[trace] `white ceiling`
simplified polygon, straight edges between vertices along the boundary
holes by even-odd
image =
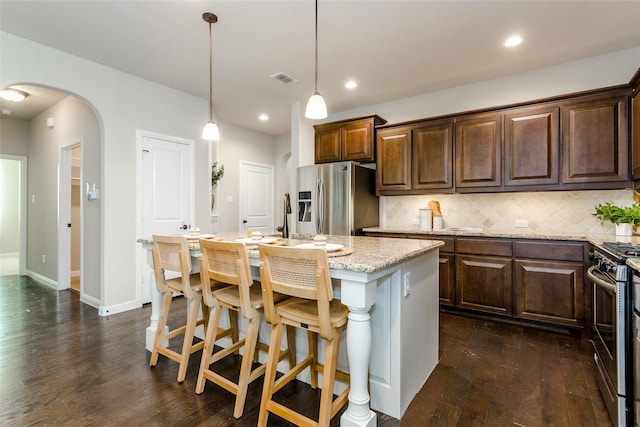
[[[480,1],[320,0],[318,8],[319,34],[319,91],[327,100],[329,114],[616,51],[640,46],[640,1]],[[214,49],[214,109],[217,120],[274,135],[281,135],[290,132],[290,104],[300,102],[303,106],[314,90],[314,0],[154,1],[150,0],[90,1],[0,1],[0,30],[10,33],[203,98],[208,99],[208,24],[202,20],[202,12],[215,12],[220,20],[213,27]],[[509,51],[502,46],[503,39],[514,33],[524,35],[525,43]],[[285,85],[268,76],[282,71],[298,79],[297,83]],[[347,79],[356,79],[360,85],[354,91],[343,87]],[[260,122],[257,116],[262,113],[270,115],[270,121]],[[21,118],[17,106],[12,105],[13,117]],[[203,110],[203,124],[209,113]]]

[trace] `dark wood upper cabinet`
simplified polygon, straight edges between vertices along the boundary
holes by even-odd
[[[341,130],[339,126],[331,126],[320,130],[316,129],[315,136],[315,164],[341,161]]]
[[[629,181],[630,177],[628,126],[628,94],[605,94],[603,95],[580,98],[566,103],[561,106],[563,156],[562,171],[562,184],[573,184],[615,182]]]
[[[640,68],[629,83],[633,89],[631,96],[631,130],[632,152],[632,176],[634,180],[640,180]]]
[[[376,169],[376,187],[378,193],[383,194],[387,191],[402,191],[411,189],[411,127],[402,127],[400,128],[389,128],[376,131],[376,148],[377,152]]]
[[[353,119],[316,125],[314,126],[315,132],[315,164],[351,160],[362,162],[371,162],[375,161],[375,126],[386,123],[386,121],[377,115],[372,115]]]
[[[412,179],[412,189],[416,190],[447,189],[453,189],[453,119],[435,121],[420,126],[412,130],[412,165],[411,169]]]
[[[461,118],[456,120],[455,129],[455,184],[457,188],[482,187],[500,187],[502,183],[502,114],[480,114]]]
[[[560,141],[559,136],[560,110],[557,104],[543,107],[528,107],[511,110],[505,114],[505,136],[504,140],[505,160],[505,186],[544,185],[553,185],[559,183],[559,159]]]

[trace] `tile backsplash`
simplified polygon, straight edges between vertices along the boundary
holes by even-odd
[[[430,200],[439,200],[444,221],[444,227],[479,227],[487,231],[547,233],[612,233],[615,225],[608,223],[601,224],[593,215],[595,205],[609,201],[618,205],[627,206],[632,204],[634,192],[631,188],[623,190],[607,190],[532,192],[492,193],[407,196],[380,196],[381,219],[380,227],[403,228],[419,225],[419,208],[426,208]],[[515,228],[515,220],[528,220],[528,228]]]

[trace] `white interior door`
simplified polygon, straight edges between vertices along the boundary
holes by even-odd
[[[193,167],[193,141],[165,136],[146,133],[141,133],[140,137],[141,141],[141,211],[142,215],[141,222],[142,237],[149,240],[155,234],[186,234],[193,221],[193,209],[192,205],[194,184]],[[142,274],[140,295],[143,304],[151,301],[150,286],[151,269],[147,264],[146,252],[141,258]]]
[[[254,163],[242,161],[240,163],[239,203],[240,217],[239,230],[244,233],[248,231],[259,231],[263,233],[273,233],[274,229],[274,220],[273,216],[274,208],[274,166],[272,165]]]

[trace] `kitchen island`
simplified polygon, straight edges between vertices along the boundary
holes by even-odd
[[[338,364],[339,369],[350,371],[351,378],[348,409],[341,416],[341,426],[376,426],[375,410],[399,419],[437,364],[439,323],[438,298],[438,249],[443,243],[439,241],[365,237],[357,236],[329,236],[328,243],[341,244],[346,248],[344,256],[329,256],[329,265],[336,295],[350,311],[345,343],[341,345]],[[159,295],[152,279],[152,311],[151,324],[147,330],[147,350],[151,347],[159,316]],[[259,254],[257,250],[248,250],[255,280],[259,278]],[[227,233],[215,237],[233,241],[239,237],[239,233]],[[309,243],[311,239],[293,238],[286,243],[293,245]],[[298,357],[302,357],[307,345],[298,345]],[[140,239],[146,248],[151,248],[151,240]],[[197,259],[198,249],[194,245],[191,256]],[[336,384],[336,393],[340,392],[341,385]]]

